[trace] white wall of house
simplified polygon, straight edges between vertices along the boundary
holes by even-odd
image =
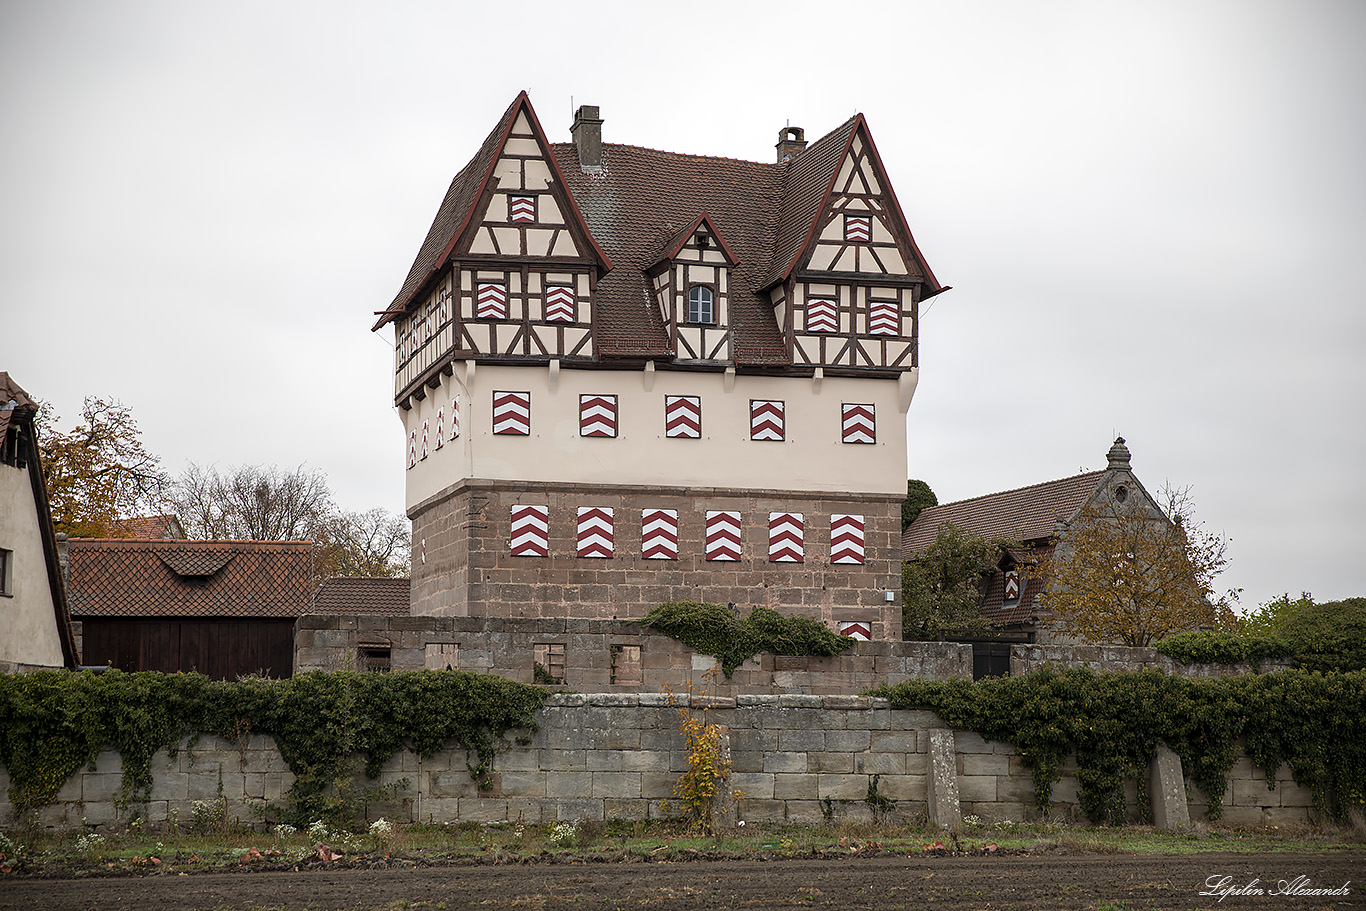
[[[42,540],[40,521],[28,470],[0,463],[0,548],[9,551],[10,573],[8,594],[0,594],[0,665],[17,665],[63,667],[64,663]]]

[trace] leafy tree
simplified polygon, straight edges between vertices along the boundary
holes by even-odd
[[[1280,633],[1287,624],[1291,623],[1300,610],[1314,606],[1312,594],[1303,591],[1298,599],[1292,599],[1285,593],[1260,605],[1256,611],[1242,619],[1240,626],[1243,633],[1249,635],[1274,635]]]
[[[902,509],[902,527],[903,531],[911,524],[923,509],[938,505],[937,497],[927,483],[922,480],[914,479],[907,481],[907,497],[903,500]]]
[[[1306,595],[1282,608],[1275,635],[1289,646],[1292,655],[1300,666],[1310,670],[1333,671],[1349,671],[1366,669],[1366,598],[1360,597],[1316,604]]]
[[[1106,496],[1095,497],[1070,524],[1051,559],[1043,566],[1045,586],[1039,600],[1043,607],[1054,612],[1068,633],[1092,642],[1144,646],[1174,633],[1206,627],[1236,625],[1229,603],[1238,593],[1215,596],[1212,581],[1227,563],[1226,539],[1205,531],[1192,517],[1193,503],[1188,491],[1168,488],[1157,505],[1137,495],[1122,500]]]
[[[962,531],[950,522],[945,522],[939,529],[935,540],[918,559],[903,564],[902,579],[903,611],[903,638],[909,640],[935,640],[951,633],[992,629],[996,624],[981,614],[980,605],[986,583],[996,568],[1003,549],[1009,542],[988,540]]]
[[[76,537],[92,537],[118,533],[116,523],[121,519],[162,511],[168,480],[158,458],[144,448],[140,430],[128,407],[115,400],[91,396],[84,398],[80,422],[68,433],[57,430],[58,417],[47,404],[41,402],[37,420],[39,451],[55,530]]]

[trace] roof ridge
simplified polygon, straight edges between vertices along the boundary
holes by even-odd
[[[1044,487],[1050,485],[1072,481],[1093,475],[1099,475],[1104,473],[1106,469],[1086,471],[1069,476],[989,493],[926,507],[925,511],[959,505],[993,497]]]
[[[683,159],[702,159],[718,161],[724,161],[770,169],[776,169],[782,166],[773,162],[765,162],[731,156],[669,151],[652,147],[625,143],[614,143],[602,142],[603,149],[617,148],[641,152],[649,152],[667,157]],[[549,144],[556,148],[574,148],[574,142],[561,142]]]

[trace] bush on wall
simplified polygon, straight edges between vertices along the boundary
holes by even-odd
[[[699,653],[717,657],[727,678],[746,660],[761,652],[787,656],[834,656],[849,648],[856,640],[834,633],[815,619],[785,616],[767,608],[755,607],[744,621],[730,608],[702,602],[680,601],[661,604],[640,621],[642,626],[655,629],[687,645]]]
[[[11,774],[10,800],[19,812],[53,802],[63,783],[108,744],[121,754],[123,770],[122,804],[146,800],[151,786],[151,759],[159,749],[173,753],[185,739],[207,734],[237,739],[253,732],[272,736],[295,777],[286,811],[296,823],[346,814],[345,802],[328,791],[347,791],[355,759],[363,759],[367,776],[376,777],[385,760],[406,747],[427,758],[454,742],[469,751],[471,776],[484,783],[505,734],[518,729],[536,730],[535,714],[546,694],[542,690],[489,675],[450,671],[427,671],[400,674],[308,673],[285,680],[214,681],[197,674],[124,673],[112,669],[101,674],[52,672],[0,676],[0,760]]]

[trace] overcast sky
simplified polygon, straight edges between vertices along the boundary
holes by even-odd
[[[176,474],[188,463],[308,465],[325,471],[342,507],[402,509],[404,438],[391,401],[392,335],[368,329],[399,288],[448,184],[520,89],[526,88],[552,141],[567,141],[574,104],[601,106],[605,141],[771,162],[780,127],[801,125],[812,140],[863,111],[921,250],[948,291],[922,313],[920,385],[909,415],[909,476],[925,479],[945,502],[1100,468],[1115,433],[1124,434],[1146,487],[1192,486],[1200,519],[1233,539],[1222,587],[1242,587],[1244,608],[1284,591],[1326,599],[1365,594],[1366,356],[1366,141],[1366,5],[1357,0],[1257,2],[618,3],[83,2],[7,0],[0,8],[0,366],[72,424],[87,393],[116,398],[133,408],[148,447]]]

